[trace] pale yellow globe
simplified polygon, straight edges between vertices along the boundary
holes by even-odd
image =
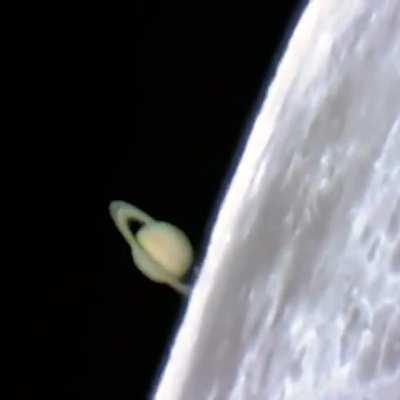
[[[152,280],[161,283],[167,284],[179,292],[188,295],[189,289],[181,280],[188,271],[193,261],[193,250],[190,242],[184,232],[172,224],[155,220],[141,210],[123,201],[115,201],[110,204],[110,213],[117,227],[131,248],[133,258],[136,265],[141,272]],[[143,224],[135,236],[130,229],[129,224],[132,220]]]
[[[187,272],[193,260],[193,253],[191,245],[185,234],[179,229],[173,225],[165,222],[156,222],[143,226],[137,234],[137,241],[153,260],[160,264],[166,270],[177,278],[182,278]]]

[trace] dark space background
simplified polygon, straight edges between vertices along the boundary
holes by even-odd
[[[40,70],[38,88],[42,83],[46,109],[43,130],[50,133],[44,140],[46,163],[35,160],[51,191],[51,203],[63,202],[63,222],[54,217],[55,235],[50,234],[42,248],[50,253],[48,266],[39,266],[27,280],[34,289],[24,307],[29,316],[29,340],[24,340],[26,347],[24,360],[19,366],[16,398],[21,399],[67,398],[76,399],[145,399],[150,394],[165,359],[166,350],[185,307],[185,300],[167,287],[150,282],[133,266],[129,249],[107,215],[110,200],[121,199],[136,205],[154,217],[174,223],[187,233],[194,245],[198,265],[203,254],[211,222],[243,144],[254,114],[304,2],[300,1],[221,3],[206,0],[202,2],[154,1],[138,0],[128,8],[109,5],[57,11],[49,27],[43,28],[45,64]],[[32,186],[29,193],[34,197],[38,187]],[[58,243],[51,250],[47,240]]]

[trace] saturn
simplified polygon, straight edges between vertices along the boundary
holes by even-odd
[[[151,280],[159,283],[168,285],[181,294],[189,295],[189,287],[183,281],[184,276],[186,275],[193,261],[193,250],[190,242],[185,233],[175,226],[169,223],[156,220],[138,208],[130,204],[123,201],[112,201],[109,208],[111,216],[116,226],[130,247],[134,263],[141,272]],[[139,230],[134,234],[131,229],[130,225],[135,222],[141,224]]]

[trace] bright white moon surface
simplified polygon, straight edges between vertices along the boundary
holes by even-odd
[[[219,210],[199,275],[154,393],[156,400],[377,400],[400,400],[400,0],[314,0],[307,5],[290,40],[253,125],[243,153]]]

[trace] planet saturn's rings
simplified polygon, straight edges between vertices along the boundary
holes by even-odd
[[[136,221],[144,224],[148,224],[154,221],[150,216],[138,208],[126,202],[118,200],[118,201],[112,201],[109,207],[110,214],[116,226],[123,236],[128,243],[128,244],[133,245],[136,241],[135,237],[130,228],[129,223]]]
[[[189,287],[180,281],[187,271],[192,261],[192,250],[191,245],[185,234],[173,225],[155,220],[137,207],[123,201],[113,201],[110,205],[109,210],[112,218],[116,226],[131,248],[132,256],[137,267],[142,273],[153,281],[169,285],[180,293],[185,294],[189,294]],[[136,235],[132,234],[129,223],[135,221],[143,224]]]

